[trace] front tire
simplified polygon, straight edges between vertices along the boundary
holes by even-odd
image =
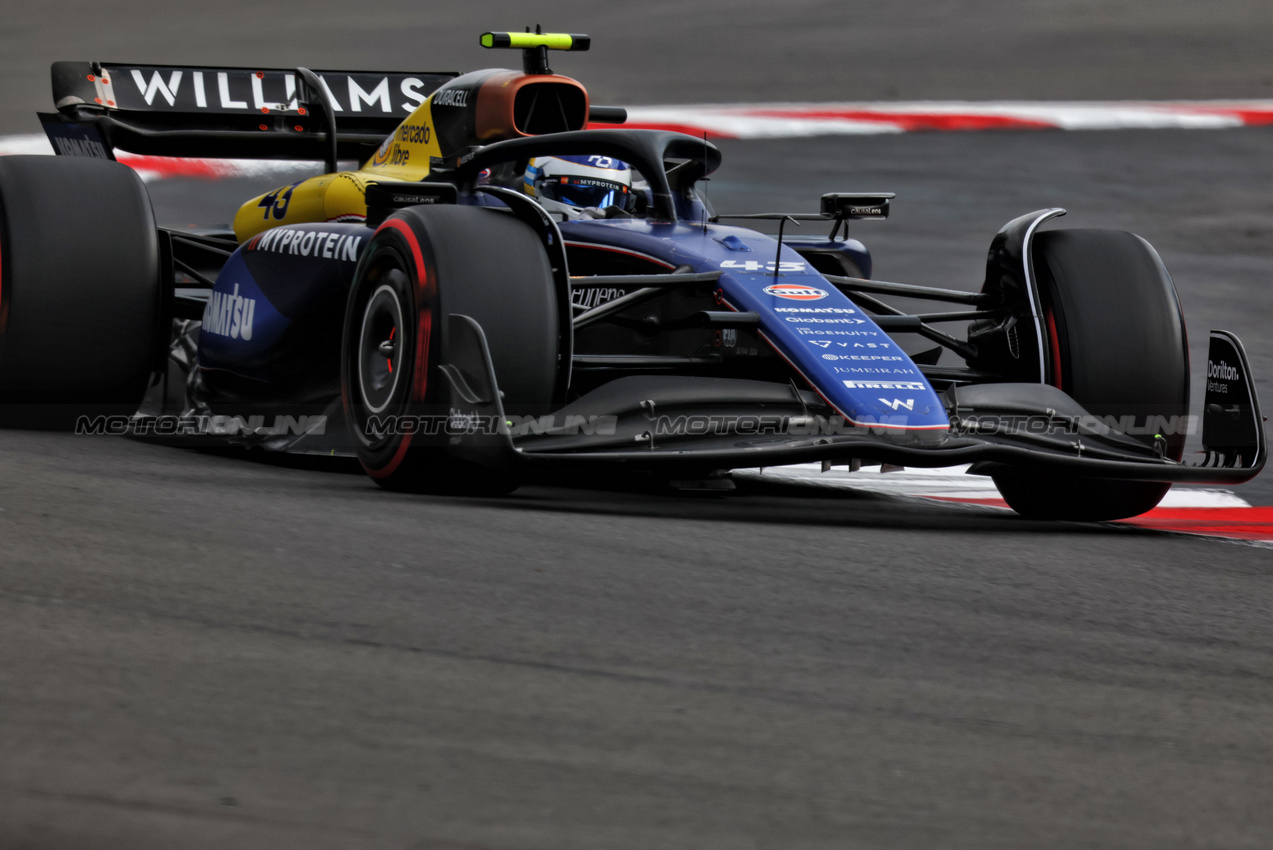
[[[1153,246],[1134,234],[1118,231],[1073,229],[1042,232],[1035,237],[1033,252],[1045,317],[1046,352],[1053,383],[1098,417],[1121,419],[1131,415],[1138,424],[1153,416],[1183,424],[1189,405],[1189,362],[1185,324],[1174,285]],[[992,476],[1006,502],[1018,513],[1031,518],[1097,521],[1137,516],[1155,507],[1171,487],[1166,483],[1110,480],[1004,468]],[[1178,462],[1183,456],[1186,431],[1181,426],[1164,436],[1164,455]],[[1152,447],[1153,435],[1140,437]]]
[[[357,270],[347,309],[342,354],[342,389],[345,412],[357,454],[366,472],[381,486],[390,490],[466,495],[498,495],[513,491],[520,482],[514,474],[459,459],[447,452],[445,428],[417,429],[415,433],[392,433],[384,427],[396,417],[422,417],[424,422],[443,423],[448,415],[447,390],[438,366],[447,347],[448,317],[458,313],[475,319],[484,330],[505,410],[544,410],[553,402],[560,346],[556,294],[548,255],[534,232],[512,216],[492,209],[448,206],[406,208],[385,221],[372,238]]]
[[[79,416],[106,413],[129,415],[136,411],[156,363],[162,314],[160,248],[150,200],[140,179],[130,168],[110,161],[74,157],[0,156],[0,423],[21,427],[70,427]]]

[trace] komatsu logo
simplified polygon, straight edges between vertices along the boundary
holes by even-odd
[[[1213,379],[1230,380],[1228,381],[1238,380],[1240,376],[1239,370],[1223,361],[1218,364],[1208,360],[1208,378]]]
[[[59,136],[54,139],[58,154],[66,156],[74,156],[109,160],[110,158],[104,146],[100,143],[95,141],[82,139],[73,139]]]
[[[239,285],[235,284],[232,294],[214,291],[205,308],[200,332],[248,341],[252,338],[256,299],[239,296]]]

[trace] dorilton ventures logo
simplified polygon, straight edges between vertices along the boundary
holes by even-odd
[[[1237,380],[1240,375],[1239,370],[1222,360],[1218,364],[1208,360],[1208,378],[1212,379],[1229,380]]]

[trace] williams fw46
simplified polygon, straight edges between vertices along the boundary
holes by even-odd
[[[488,32],[482,44],[523,50],[521,70],[397,74],[60,62],[52,66],[56,110],[41,116],[59,157],[0,157],[0,402],[6,423],[232,442],[281,451],[356,454],[369,475],[385,488],[461,494],[507,493],[529,474],[555,470],[634,470],[682,479],[795,462],[955,466],[992,476],[1012,508],[1033,517],[1103,519],[1133,516],[1155,506],[1172,482],[1238,483],[1256,476],[1267,458],[1262,418],[1242,344],[1229,332],[1213,331],[1202,403],[1191,408],[1185,323],[1171,278],[1153,247],[1132,233],[1055,228],[1061,209],[1042,209],[1011,221],[993,238],[981,286],[941,289],[871,279],[871,255],[847,233],[849,221],[887,218],[891,194],[827,193],[815,213],[717,216],[698,187],[722,159],[706,139],[623,127],[624,110],[592,105],[583,84],[548,69],[549,49],[586,50],[586,36]],[[319,174],[245,201],[229,230],[157,228],[145,189],[133,171],[112,161],[116,149],[152,155],[315,159]],[[1185,436],[1201,427],[1202,462],[1184,463]],[[818,237],[783,234],[792,219],[821,224]],[[933,305],[919,312],[890,305],[889,297]],[[776,238],[746,226],[767,218]]]

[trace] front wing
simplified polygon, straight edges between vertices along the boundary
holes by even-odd
[[[1267,449],[1262,416],[1241,342],[1225,331],[1213,332],[1203,427],[1204,458],[1197,464],[1178,463],[1163,455],[1164,440],[1120,432],[1053,386],[1023,383],[982,384],[951,388],[942,397],[952,423],[949,431],[901,431],[850,424],[820,405],[817,395],[790,385],[722,378],[635,376],[618,379],[555,411],[504,411],[481,325],[467,316],[453,315],[442,370],[449,388],[445,444],[454,454],[491,467],[528,470],[560,468],[627,468],[675,472],[749,468],[818,461],[841,463],[859,461],[932,468],[974,463],[974,471],[987,472],[997,465],[1097,478],[1187,483],[1236,484],[1252,479],[1265,465]],[[1187,418],[1173,427],[1194,427],[1197,418]],[[1149,428],[1174,425],[1150,421]]]

